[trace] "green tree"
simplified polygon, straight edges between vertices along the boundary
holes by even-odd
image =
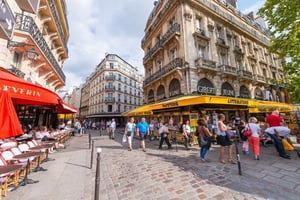
[[[272,37],[270,49],[271,52],[278,53],[280,59],[286,59],[286,64],[284,65],[284,69],[288,79],[288,82],[286,86],[287,91],[291,98],[291,103],[300,103],[300,0],[266,0],[264,6],[259,10],[258,14],[267,21]]]

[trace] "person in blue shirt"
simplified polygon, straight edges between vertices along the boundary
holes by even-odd
[[[149,135],[149,125],[146,121],[144,117],[143,117],[139,123],[138,122],[137,129],[137,136],[139,136],[141,141],[141,147],[142,147],[144,152],[146,152],[145,147],[145,143],[146,135]]]

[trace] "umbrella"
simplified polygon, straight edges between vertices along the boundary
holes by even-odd
[[[17,136],[23,133],[23,132],[21,128],[19,120],[17,115],[12,101],[7,91],[0,91],[0,139],[8,138]]]

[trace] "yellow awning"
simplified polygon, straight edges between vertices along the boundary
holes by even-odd
[[[252,100],[246,99],[229,97],[215,96],[208,96],[204,95],[202,96],[187,96],[181,97],[163,102],[151,105],[150,106],[151,109],[154,110],[170,108],[184,106],[202,104],[213,104],[232,105],[245,106],[249,106],[253,105]]]
[[[249,112],[252,113],[266,113],[271,112],[275,110],[277,110],[280,112],[289,112],[293,111],[293,105],[285,103],[269,101],[256,101],[258,100],[252,102],[255,103],[250,107],[249,108]]]
[[[149,105],[143,105],[145,106],[141,106],[127,112],[122,113],[122,116],[139,116],[152,115],[153,113],[151,109],[150,110]]]

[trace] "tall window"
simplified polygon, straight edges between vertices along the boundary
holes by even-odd
[[[157,63],[157,71],[161,71],[162,69],[162,61],[158,60],[160,61],[157,61],[156,65]]]
[[[217,38],[219,38],[224,39],[225,38],[224,35],[223,28],[219,26],[217,28],[216,35],[217,33]]]
[[[169,55],[170,61],[174,60],[177,56],[177,50],[175,47],[173,50],[172,48],[169,52]]]
[[[221,54],[220,52],[219,57],[219,61],[221,65],[227,65],[228,63],[227,54]]]
[[[15,52],[14,53],[12,65],[12,67],[19,68],[19,66],[21,55]]]
[[[121,83],[119,83],[118,86],[118,90],[121,91]]]
[[[114,67],[114,63],[109,63],[110,67],[110,69],[113,69]]]
[[[205,58],[206,52],[206,47],[199,44],[198,47],[198,56],[201,58]]]
[[[201,27],[201,18],[196,18],[196,29],[197,31],[201,31],[202,30]]]
[[[149,67],[148,72],[149,78],[152,74],[152,69],[150,68]]]
[[[108,112],[112,112],[112,105],[108,105]]]
[[[266,77],[267,77],[267,72],[265,68],[263,68],[263,76]]]
[[[169,26],[170,28],[176,23],[175,18],[174,16],[169,22]]]

